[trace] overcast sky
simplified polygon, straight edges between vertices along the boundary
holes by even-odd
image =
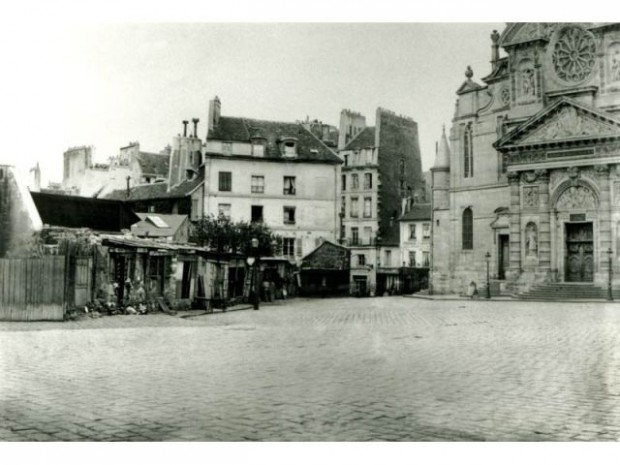
[[[340,109],[347,108],[361,112],[372,126],[376,108],[380,106],[411,117],[418,123],[423,166],[426,171],[432,165],[435,143],[441,133],[442,124],[449,125],[453,114],[456,90],[465,79],[464,70],[471,64],[476,81],[490,72],[491,41],[489,37],[493,29],[503,30],[505,23],[386,23],[364,24],[186,23],[168,24],[136,23],[90,24],[51,27],[41,31],[14,56],[27,71],[18,84],[26,85],[35,98],[27,105],[20,105],[23,97],[19,92],[9,95],[16,107],[23,138],[10,138],[8,145],[17,144],[16,150],[7,151],[13,162],[26,169],[40,161],[44,180],[60,180],[62,175],[62,152],[71,145],[94,145],[96,159],[103,162],[130,141],[139,141],[145,151],[160,151],[182,129],[182,119],[200,118],[199,135],[205,136],[208,101],[216,95],[221,98],[223,115],[285,121],[301,120],[308,117],[338,126]],[[46,140],[44,144],[23,144],[31,136]]]

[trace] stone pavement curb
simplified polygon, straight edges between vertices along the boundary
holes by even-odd
[[[620,304],[619,300],[610,301],[603,299],[562,299],[560,298],[552,300],[520,299],[508,296],[498,297],[492,297],[490,300],[483,297],[475,299],[456,295],[435,295],[431,296],[427,295],[414,295],[404,295],[401,297],[424,300],[437,301],[464,301],[499,302],[517,302],[548,303],[595,303]]]

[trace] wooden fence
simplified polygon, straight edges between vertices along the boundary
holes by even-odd
[[[0,259],[0,320],[11,321],[52,320],[63,320],[64,307],[66,290],[65,256],[46,256],[39,258],[20,258]]]

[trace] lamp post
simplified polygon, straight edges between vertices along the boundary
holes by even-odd
[[[608,294],[607,298],[609,301],[613,301],[612,284],[612,258],[613,252],[611,248],[611,247],[607,250],[608,256]]]
[[[486,299],[490,299],[491,295],[490,294],[490,286],[489,267],[491,255],[490,252],[486,251],[488,252],[485,254],[486,264]]]
[[[253,308],[255,310],[259,310],[259,294],[258,275],[257,271],[259,259],[258,252],[258,248],[259,242],[257,238],[252,238],[251,241],[253,260],[253,279],[254,283]]]

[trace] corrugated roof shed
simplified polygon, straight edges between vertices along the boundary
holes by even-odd
[[[188,218],[187,215],[148,213],[135,213],[142,220],[132,225],[131,229],[132,233],[137,236],[162,237],[169,237],[174,235]],[[163,223],[156,220],[158,217]]]
[[[124,229],[128,229],[141,219],[133,211],[122,202],[114,200],[44,193],[30,192],[41,217],[42,222],[47,225],[74,228],[87,228],[97,231],[119,232]]]

